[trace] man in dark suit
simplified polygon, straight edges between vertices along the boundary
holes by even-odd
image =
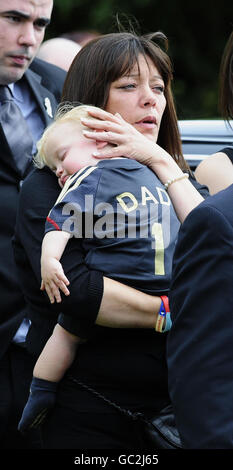
[[[207,199],[191,212],[185,221],[180,232],[174,258],[173,277],[170,296],[170,303],[173,325],[168,337],[168,354],[169,388],[179,431],[185,447],[200,449],[222,449],[233,448],[233,259],[233,184],[226,189]]]
[[[27,351],[25,347],[25,340],[28,329],[27,314],[23,295],[19,287],[13,255],[12,245],[19,192],[25,177],[31,170],[33,166],[30,157],[26,162],[23,170],[19,167],[10,143],[10,138],[5,132],[1,111],[3,105],[1,101],[0,106],[0,209],[1,213],[0,230],[0,288],[1,296],[0,319],[0,448],[7,448],[30,447],[17,431],[17,423],[27,398],[29,384],[31,379],[32,369],[35,360]],[[53,0],[1,0],[0,9],[0,89],[6,88],[22,112],[22,120],[28,127],[32,142],[31,158],[36,149],[36,142],[41,135],[45,127],[52,121],[60,96],[65,76],[65,72],[58,68],[40,60],[36,59],[32,62],[44,37],[45,27],[49,24],[53,5]],[[17,135],[21,124],[12,127],[10,134],[14,136],[17,144]]]

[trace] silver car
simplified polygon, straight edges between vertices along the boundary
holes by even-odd
[[[188,162],[193,171],[201,161],[210,155],[226,147],[233,146],[233,120],[228,123],[223,120],[179,120],[179,127],[181,135],[184,156]]]

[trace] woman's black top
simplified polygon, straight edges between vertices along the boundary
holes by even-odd
[[[75,315],[80,325],[79,336],[88,338],[87,342],[78,347],[77,356],[70,370],[73,376],[82,380],[122,405],[135,409],[159,409],[169,402],[167,382],[166,349],[166,334],[157,333],[151,329],[116,329],[97,326],[95,322],[100,306],[103,293],[103,272],[95,270],[89,271],[84,260],[84,254],[75,239],[71,239],[61,261],[66,274],[70,281],[70,297],[63,296],[62,311],[68,315]],[[40,291],[40,262],[41,244],[44,233],[45,219],[56,200],[60,191],[55,175],[49,170],[45,168],[41,170],[36,170],[25,179],[21,191],[14,244],[14,250],[21,286],[28,305],[28,316],[31,322],[31,326],[27,339],[27,349],[38,356],[51,333],[61,311],[61,304],[51,306],[46,294]],[[60,390],[59,399],[68,406],[74,407],[80,411],[89,411],[102,412],[101,402],[93,396],[78,389],[74,394],[72,384],[67,380],[63,380]],[[200,191],[204,197],[208,195],[208,191],[191,178],[192,182]]]
[[[221,152],[226,154],[233,164],[233,147],[228,147],[223,149],[222,148]]]

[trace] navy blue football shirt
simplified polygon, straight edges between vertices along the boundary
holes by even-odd
[[[85,261],[89,268],[102,271],[104,275],[149,293],[160,294],[168,292],[169,288],[172,266],[172,260],[178,232],[180,225],[168,194],[163,185],[154,173],[147,167],[133,160],[124,158],[100,161],[96,166],[84,168],[70,177],[66,183],[55,205],[48,215],[46,224],[45,231],[58,230],[63,230],[68,232],[77,239],[77,243],[81,243],[86,256]]]

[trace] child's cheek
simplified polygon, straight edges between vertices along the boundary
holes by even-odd
[[[82,167],[82,163],[77,157],[75,158],[69,159],[69,160],[64,162],[63,167],[68,174],[72,174],[77,171]]]

